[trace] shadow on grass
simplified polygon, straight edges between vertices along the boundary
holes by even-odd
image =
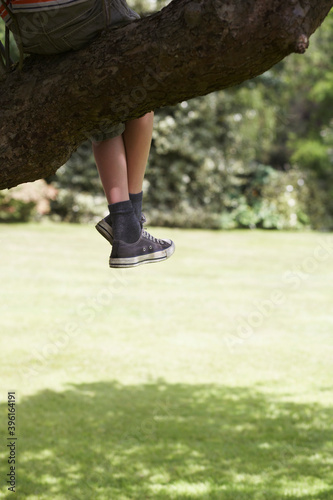
[[[207,385],[167,384],[161,381],[153,384],[124,386],[114,382],[106,382],[76,385],[63,392],[44,391],[21,401],[17,409],[18,439],[18,460],[17,483],[18,498],[83,499],[111,500],[134,499],[259,499],[333,499],[333,473],[329,462],[332,449],[332,432],[333,410],[313,405],[278,402],[255,390]],[[3,459],[1,464],[2,492],[8,466]],[[11,492],[2,498],[11,498]],[[2,407],[2,416],[7,411]]]

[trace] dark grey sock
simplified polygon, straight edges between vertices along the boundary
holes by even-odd
[[[127,243],[133,243],[139,239],[141,232],[141,227],[137,219],[133,209],[132,204],[130,200],[120,202],[109,205],[110,215],[112,223],[113,235],[115,240],[121,240]]]
[[[142,190],[140,193],[134,193],[136,194],[129,193],[129,197],[133,207],[134,212],[139,222],[141,220],[142,208],[143,194]],[[109,214],[105,217],[105,221],[112,226],[112,221],[111,214]]]
[[[130,192],[129,196],[130,200],[131,200],[134,212],[139,222],[141,220],[142,206],[143,194],[142,190],[140,193],[132,194]]]

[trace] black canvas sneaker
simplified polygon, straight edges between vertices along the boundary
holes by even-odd
[[[138,241],[130,244],[120,240],[113,240],[113,246],[109,261],[110,268],[123,268],[134,267],[142,264],[163,261],[170,257],[175,252],[175,245],[171,240],[167,239],[165,240],[156,238],[151,235],[144,229],[142,229],[141,235]]]
[[[98,232],[112,245],[113,243],[113,234],[112,225],[111,225],[104,219],[103,219],[97,223],[95,227]],[[141,226],[146,223],[146,218],[144,214],[142,212],[141,217],[141,221],[140,219]]]

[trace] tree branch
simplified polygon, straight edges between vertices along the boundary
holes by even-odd
[[[53,173],[66,161],[81,142],[100,129],[102,121],[111,120],[115,124],[140,116],[148,111],[239,84],[264,72],[292,52],[304,53],[308,45],[308,39],[321,23],[333,5],[333,0],[243,0],[174,0],[168,6],[157,13],[122,27],[108,31],[87,47],[79,51],[53,56],[32,56],[26,59],[22,72],[17,71],[0,80],[0,189],[45,177]]]

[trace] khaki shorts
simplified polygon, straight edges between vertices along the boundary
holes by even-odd
[[[79,49],[93,40],[101,31],[109,26],[118,26],[132,21],[139,18],[139,15],[128,7],[125,0],[86,0],[69,6],[57,7],[37,12],[14,12],[20,29],[23,48],[25,53],[48,54],[56,54]],[[123,132],[125,127],[123,123],[116,126],[110,126],[105,120],[98,130],[94,131],[90,139],[96,143],[119,135]],[[19,37],[12,22],[9,27],[13,31],[15,38]]]

